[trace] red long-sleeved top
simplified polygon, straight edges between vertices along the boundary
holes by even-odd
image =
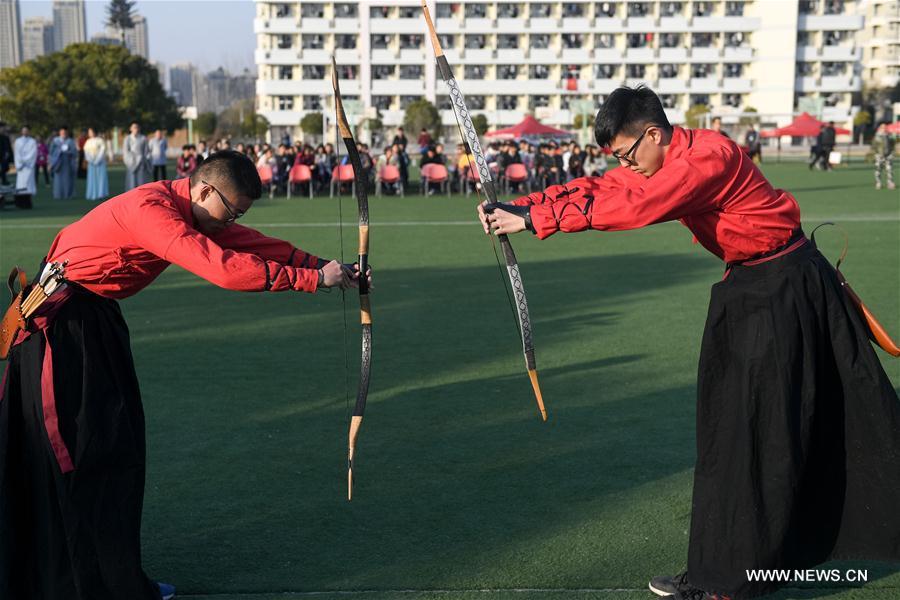
[[[538,237],[543,239],[558,231],[570,233],[588,229],[607,230],[626,230],[677,219],[690,229],[705,248],[726,262],[746,260],[783,246],[800,226],[799,206],[792,195],[771,185],[748,156],[730,139],[710,130],[692,130],[675,127],[671,143],[661,168],[649,178],[625,168],[616,168],[599,177],[582,177],[515,200],[512,204],[531,205],[531,219]]]
[[[48,261],[68,261],[65,271],[66,278],[103,297],[124,298],[139,292],[173,263],[223,288],[239,291],[316,291],[318,279],[318,257],[307,253],[282,240],[265,236],[256,230],[235,224],[212,236],[206,236],[194,228],[188,179],[147,184],[108,200],[62,230],[55,239],[47,255]]]

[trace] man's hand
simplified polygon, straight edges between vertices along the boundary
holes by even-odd
[[[347,289],[351,287],[358,287],[358,284],[351,275],[351,271],[347,270],[343,264],[336,260],[332,260],[319,269],[320,275],[320,281],[318,287],[323,288],[339,287],[342,289]]]
[[[348,264],[343,265],[345,270],[349,272],[354,285],[352,287],[358,287],[360,273],[359,271],[359,263],[353,263],[352,265]],[[374,289],[372,285],[372,265],[367,265],[367,279],[370,291]]]
[[[489,205],[485,202],[477,206],[478,215],[486,234],[494,233],[496,235],[517,233],[528,229],[525,217],[501,208],[496,204]]]

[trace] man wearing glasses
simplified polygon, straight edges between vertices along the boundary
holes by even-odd
[[[145,429],[140,393],[130,348],[128,329],[116,300],[137,294],[173,263],[221,287],[232,290],[254,292],[300,291],[311,293],[326,287],[358,287],[358,269],[314,256],[288,242],[266,236],[236,223],[261,195],[261,183],[254,164],[239,152],[221,151],[207,158],[190,178],[146,184],[103,203],[58,234],[44,260],[65,264],[66,289],[51,296],[31,319],[28,328],[11,351],[0,399],[0,598],[159,600],[175,594],[170,585],[153,583],[142,571],[140,556],[140,530],[145,468]]]
[[[596,116],[595,136],[599,145],[608,147],[621,166],[600,177],[583,177],[507,203],[477,206],[485,232],[514,234],[528,229],[541,240],[559,232],[626,230],[679,219],[705,248],[725,262],[725,279],[714,285],[699,359],[696,438],[697,450],[687,571],[678,576],[653,578],[651,591],[679,600],[751,597],[775,591],[782,583],[751,580],[748,569],[808,569],[833,557],[900,561],[900,402],[868,339],[868,328],[838,282],[835,270],[802,232],[799,207],[792,194],[773,188],[749,157],[733,141],[715,132],[670,126],[658,97],[649,88],[620,88],[610,95]]]

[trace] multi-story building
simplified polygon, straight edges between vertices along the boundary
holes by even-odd
[[[22,60],[21,25],[19,7],[19,0],[0,0],[0,69],[18,66]]]
[[[571,127],[577,108],[596,106],[617,86],[646,84],[659,93],[674,122],[682,122],[686,109],[698,104],[711,105],[719,114],[750,109],[788,119],[800,103],[816,100],[822,117],[844,123],[851,117],[851,94],[861,89],[859,67],[863,52],[857,40],[864,24],[857,0],[568,1],[452,1],[428,0],[440,41],[474,113],[484,113],[493,126],[516,124],[529,111],[551,125]],[[339,65],[342,90],[346,97],[378,110],[385,125],[399,124],[408,103],[424,97],[439,106],[445,126],[455,124],[445,88],[437,73],[418,0],[375,0],[367,2],[256,0],[258,108],[273,126],[295,130],[305,112],[321,110],[331,93],[330,62],[333,54]]]
[[[890,88],[900,84],[900,3],[896,0],[869,0],[865,7],[865,29],[863,37],[863,83],[868,88]]]
[[[196,91],[199,86],[199,74],[196,68],[190,63],[172,65],[169,70],[169,79],[172,96],[180,106],[193,106],[195,103]]]
[[[53,12],[54,47],[56,51],[62,50],[70,44],[87,42],[87,35],[85,5],[84,0],[54,0],[52,8]]]
[[[51,54],[54,50],[54,41],[53,24],[51,20],[43,17],[26,18],[23,27],[23,60],[27,61],[44,55]]]
[[[142,57],[149,60],[149,46],[147,24],[146,18],[141,15],[135,15],[133,19],[133,27],[125,30],[125,44],[131,53]]]
[[[245,69],[240,75],[232,75],[223,68],[219,68],[195,80],[199,83],[194,88],[194,103],[200,112],[211,112],[220,113],[237,102],[243,100],[252,101],[255,96],[256,88],[256,79],[250,71]]]

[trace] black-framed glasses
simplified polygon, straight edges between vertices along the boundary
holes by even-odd
[[[653,125],[644,130],[644,131],[636,140],[632,146],[623,154],[619,155],[616,151],[612,152],[612,156],[622,164],[626,166],[634,166],[638,163],[634,160],[633,156],[636,152],[642,140],[650,129],[657,126]]]
[[[202,183],[208,186],[216,192],[218,196],[229,216],[230,217],[223,222],[227,224],[233,223],[238,219],[244,216],[245,212],[232,207],[230,203],[216,187],[201,179],[201,183]]]

